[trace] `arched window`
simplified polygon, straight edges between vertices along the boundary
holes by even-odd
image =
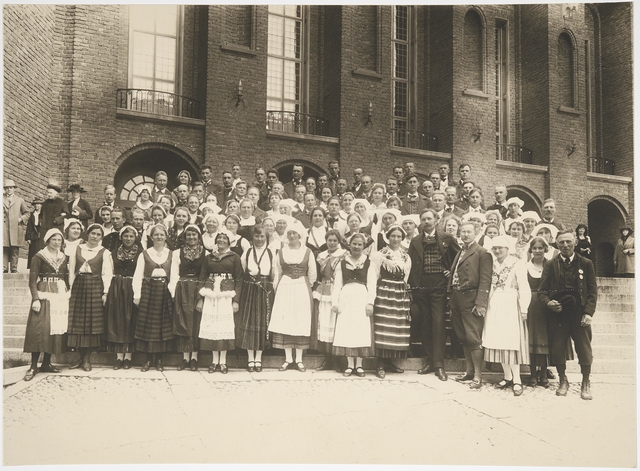
[[[132,178],[125,183],[119,195],[119,200],[126,201],[136,201],[137,198],[142,186],[153,187],[154,183],[154,179],[148,176],[140,175]]]
[[[483,48],[483,26],[482,21],[478,12],[472,9],[466,13],[464,21],[464,72],[465,88],[484,91],[483,76],[483,65],[484,61]]]
[[[574,51],[572,40],[568,33],[561,33],[558,39],[557,50],[557,65],[556,70],[557,78],[558,94],[561,106],[573,108],[575,103],[574,100]]]

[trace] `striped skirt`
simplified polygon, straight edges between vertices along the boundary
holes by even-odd
[[[150,278],[144,278],[142,284],[141,295],[135,329],[136,351],[153,353],[171,351],[174,345],[173,338],[172,300],[167,285],[168,279]]]
[[[383,279],[378,282],[377,295],[374,305],[374,341],[377,358],[406,358],[410,347],[410,300],[407,294],[404,281],[400,280],[393,280]]]
[[[274,332],[269,332],[272,340],[272,347],[282,349],[289,348],[304,349],[308,349],[310,346],[310,336],[296,336],[285,334],[278,333]]]
[[[488,348],[484,348],[484,360],[489,362],[498,363],[511,364],[509,365],[529,364],[529,346],[527,321],[520,320],[520,346],[519,350],[505,350]]]
[[[102,302],[103,290],[103,284],[101,276],[85,275],[79,274],[75,279],[71,292],[71,297],[69,303],[69,313],[67,345],[74,348],[98,347],[104,342],[105,326],[105,310]]]
[[[240,303],[239,310],[236,316],[236,343],[237,347],[249,350],[266,350],[268,342],[268,334],[267,329],[275,294],[272,283],[268,277],[264,276],[257,280],[247,274],[243,282],[242,297]]]

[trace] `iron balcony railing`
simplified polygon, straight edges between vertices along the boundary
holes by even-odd
[[[602,158],[598,158],[589,157],[587,160],[587,171],[590,172],[612,175],[615,175],[615,162],[611,160]]]
[[[396,147],[401,147],[424,150],[431,151],[438,151],[438,137],[429,133],[420,131],[411,130],[400,128],[391,128],[392,140],[392,145]]]
[[[528,164],[532,164],[533,160],[532,158],[533,154],[531,150],[521,146],[510,144],[497,144],[496,156],[497,160],[505,161]]]
[[[163,115],[200,119],[202,110],[200,102],[189,97],[161,91],[145,89],[117,89],[117,107],[123,109]]]
[[[306,134],[320,136],[327,136],[328,130],[328,121],[308,114],[294,111],[284,111],[268,110],[266,113],[266,129],[268,130],[299,134]]]

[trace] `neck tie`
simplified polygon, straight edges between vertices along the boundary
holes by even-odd
[[[445,211],[450,213],[452,212],[452,208],[451,207],[447,207]]]

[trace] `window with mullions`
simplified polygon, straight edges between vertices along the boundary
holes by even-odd
[[[392,61],[393,70],[392,77],[393,121],[392,125],[393,145],[401,147],[410,147],[411,109],[413,75],[412,50],[412,9],[408,6],[393,6]]]
[[[278,130],[290,132],[304,132],[300,127],[300,113],[305,113],[303,96],[305,92],[303,79],[306,51],[304,45],[304,21],[305,7],[298,5],[268,5],[268,38],[267,51],[268,57],[267,80],[267,125],[268,129]]]
[[[181,38],[182,7],[177,5],[131,5],[130,10],[130,44],[129,67],[129,85],[131,89],[146,91],[132,95],[132,100],[137,101],[132,109],[163,114],[173,114],[174,100],[172,94],[180,94],[179,71],[180,58],[179,53]],[[145,108],[139,108],[144,104]]]
[[[119,196],[119,200],[124,201],[136,201],[140,191],[144,188],[148,188],[153,187],[154,183],[154,179],[148,176],[142,175],[138,175],[128,180],[123,186],[120,192]]]

